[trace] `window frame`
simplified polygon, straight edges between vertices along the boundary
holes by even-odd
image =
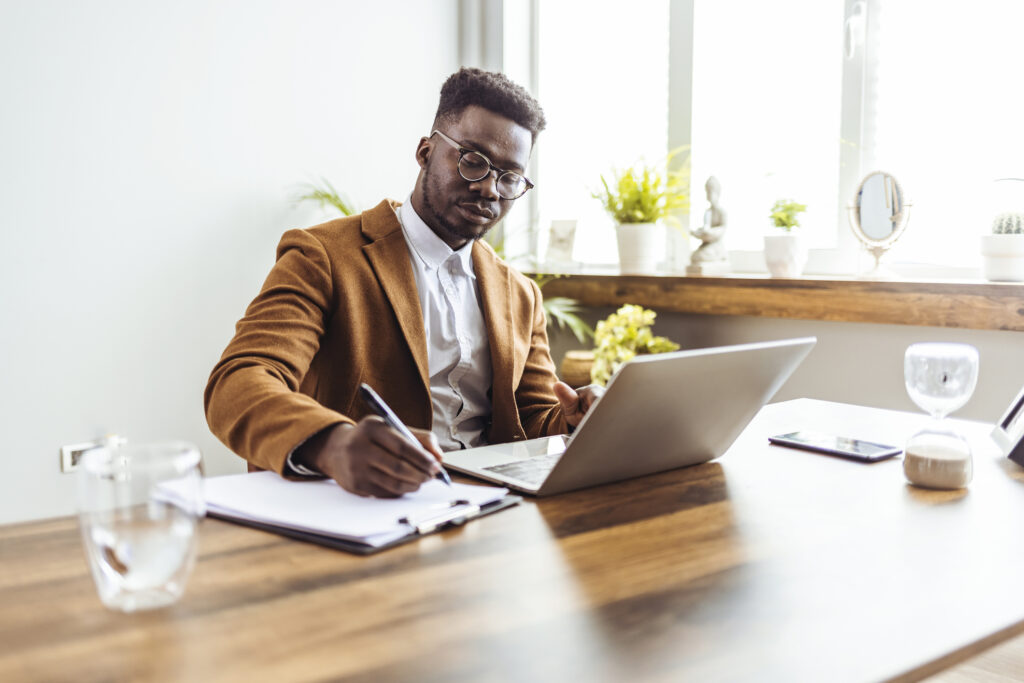
[[[849,227],[849,204],[865,173],[877,170],[873,142],[876,112],[871,104],[876,96],[878,61],[877,38],[880,0],[843,0],[843,45],[836,47],[843,52],[839,137],[840,154],[838,204],[835,208],[834,248],[811,248],[805,273],[812,275],[849,275],[867,270],[872,260]],[[471,32],[481,49],[460,52],[461,63],[501,70],[534,93],[539,81],[538,0],[524,0],[513,3],[502,0],[459,0],[461,45],[472,44]],[[694,0],[669,0],[669,39],[668,150],[692,143],[693,97]],[[528,261],[539,262],[539,206],[535,191],[525,195],[526,205],[515,212],[514,224],[500,233],[509,254],[528,254]],[[912,264],[889,264],[891,269],[909,277],[934,278],[978,278],[978,267]],[[762,250],[729,250],[731,270],[742,273],[766,273]],[[669,261],[676,272],[682,272],[689,259],[694,240],[669,230]],[[531,157],[529,174],[542,188],[543,176],[537,160],[544,154],[541,147]],[[689,213],[676,214],[683,225],[689,225]],[[698,198],[691,192],[694,202],[691,211],[700,211]],[[527,49],[516,55],[513,46],[527,44]],[[510,39],[509,30],[516,30],[518,38]],[[528,41],[522,38],[525,25]],[[482,49],[488,57],[480,60]]]
[[[848,204],[860,182],[864,169],[871,166],[870,150],[865,148],[865,126],[870,124],[865,105],[868,100],[866,68],[873,58],[867,40],[867,16],[878,16],[867,7],[878,0],[844,0],[844,33],[845,49],[840,109],[840,156],[838,204],[835,208],[835,247],[810,249],[805,273],[823,275],[847,274],[857,272],[863,249],[848,227]],[[670,103],[669,110],[671,147],[692,144],[692,113],[694,0],[670,0]],[[729,249],[731,270],[744,273],[766,273],[763,250]]]

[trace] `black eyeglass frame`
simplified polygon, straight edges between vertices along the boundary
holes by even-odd
[[[431,136],[436,134],[459,152],[459,159],[457,165],[458,172],[463,179],[469,182],[477,182],[487,177],[492,171],[497,173],[495,188],[501,198],[505,200],[512,201],[521,197],[536,186],[527,177],[517,172],[505,170],[495,166],[486,155],[477,150],[467,148],[437,129],[433,129]],[[467,177],[461,166],[463,158],[469,153],[477,155],[483,159],[488,166],[488,170],[478,178]],[[502,177],[507,175],[520,178],[524,181],[524,190],[514,197],[504,197],[498,188]]]

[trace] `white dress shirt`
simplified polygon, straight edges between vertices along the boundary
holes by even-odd
[[[488,394],[492,381],[492,369],[488,340],[471,257],[472,242],[455,252],[427,226],[412,207],[411,199],[407,199],[398,210],[398,215],[409,250],[424,322],[433,417],[432,430],[444,451],[485,445],[483,431],[493,410]],[[316,472],[292,460],[297,447],[288,455],[287,462],[291,475],[318,476]]]
[[[444,451],[485,445],[483,432],[493,409],[488,394],[492,381],[492,368],[488,340],[471,255],[473,245],[472,241],[457,251],[453,250],[428,227],[412,207],[411,199],[407,199],[397,211],[410,253],[425,329],[431,397],[433,411],[432,430]]]

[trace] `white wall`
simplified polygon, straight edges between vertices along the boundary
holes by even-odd
[[[324,175],[365,209],[384,197],[405,198],[415,178],[414,149],[420,135],[428,133],[441,83],[458,65],[456,0],[294,1],[16,0],[0,3],[0,247],[4,256],[0,273],[0,413],[4,435],[0,453],[0,523],[71,513],[74,509],[74,476],[59,473],[58,447],[116,431],[133,439],[184,438],[200,445],[209,475],[243,470],[243,463],[209,434],[202,411],[202,394],[207,376],[270,267],[277,239],[284,230],[320,222],[322,213],[290,204],[295,184]]]

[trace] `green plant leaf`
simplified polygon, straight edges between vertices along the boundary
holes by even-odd
[[[796,215],[807,210],[807,206],[799,203],[792,200],[778,199],[773,206],[770,214],[770,218],[775,226],[780,228],[788,232],[800,226]]]
[[[331,206],[344,216],[351,216],[358,211],[351,202],[334,188],[332,184],[322,176],[319,184],[306,183],[299,186],[305,191],[293,198],[293,203],[314,202],[322,209]]]
[[[592,194],[617,223],[653,223],[670,216],[673,212],[689,208],[690,177],[689,158],[680,163],[672,163],[676,157],[688,147],[684,146],[671,151],[660,163],[648,165],[642,161],[624,171],[611,170],[610,179],[600,175],[601,189]]]
[[[594,335],[595,345],[595,360],[592,370],[591,378],[593,382],[604,385],[622,364],[639,354],[661,353],[678,349],[679,345],[664,337],[653,335],[651,328],[657,315],[654,311],[635,305],[626,304],[604,320],[598,322]]]
[[[580,343],[585,343],[588,337],[594,337],[594,331],[578,315],[580,308],[576,300],[566,297],[551,297],[543,299],[543,305],[549,325],[553,322],[561,329],[569,329]]]

